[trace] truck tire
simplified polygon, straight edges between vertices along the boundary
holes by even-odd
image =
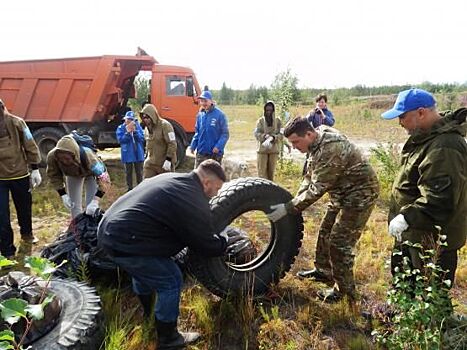
[[[62,309],[58,323],[51,331],[36,341],[29,344],[33,350],[99,350],[102,344],[104,334],[103,319],[103,313],[100,303],[100,299],[94,288],[89,286],[85,283],[72,280],[53,279],[49,286],[50,290],[60,299],[62,305]]]
[[[277,283],[290,268],[299,252],[303,235],[303,219],[301,215],[288,215],[275,223],[270,222],[271,226],[269,242],[263,252],[250,262],[240,265],[235,265],[227,262],[225,257],[209,258],[197,253],[190,253],[187,264],[188,270],[193,276],[215,295],[222,297],[243,295],[260,296],[266,293],[272,283]],[[217,196],[213,198],[210,203],[215,223],[216,230],[220,231],[241,215],[250,211],[257,211],[270,212],[270,205],[287,202],[292,199],[292,195],[287,191],[271,181],[258,178],[241,178],[230,182],[223,187]]]
[[[37,144],[40,151],[41,159],[41,165],[44,166],[46,165],[47,156],[50,151],[54,148],[59,139],[65,135],[64,129],[53,127],[44,127],[39,129],[38,129],[33,132],[33,136]]]
[[[176,167],[183,163],[184,160],[186,155],[186,147],[183,141],[179,136],[180,135],[176,134],[177,148],[177,160]]]

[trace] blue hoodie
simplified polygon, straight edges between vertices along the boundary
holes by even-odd
[[[213,105],[209,110],[202,110],[198,113],[195,128],[195,132],[190,147],[194,151],[196,150],[198,154],[207,155],[212,155],[214,146],[218,148],[221,154],[223,154],[225,146],[229,138],[228,122],[226,116],[220,109]]]
[[[121,146],[121,159],[122,163],[127,163],[144,162],[144,134],[142,129],[138,121],[135,121],[135,125],[136,127],[135,131],[131,134],[127,132],[125,122],[118,126],[116,133],[117,139]]]

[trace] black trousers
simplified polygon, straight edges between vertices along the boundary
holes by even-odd
[[[143,162],[134,162],[132,163],[124,163],[123,162],[126,175],[126,181],[128,190],[134,189],[133,188],[133,167],[135,170],[136,176],[136,180],[137,184],[141,183],[143,179]]]
[[[27,236],[32,235],[32,198],[30,186],[30,177],[28,176],[24,178],[13,180],[0,180],[0,251],[3,256],[7,256],[14,255],[16,251],[14,244],[13,230],[11,226],[9,204],[9,195],[10,191],[14,203],[20,228],[20,232],[22,236]]]

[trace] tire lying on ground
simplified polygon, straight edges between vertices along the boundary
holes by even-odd
[[[29,345],[35,350],[99,350],[103,342],[104,332],[103,311],[101,307],[100,300],[94,288],[89,286],[85,283],[71,280],[53,279],[49,286],[49,290],[60,300],[62,309],[56,325],[51,331]]]
[[[265,249],[251,261],[240,265],[231,264],[223,257],[210,258],[191,252],[187,260],[188,269],[193,276],[213,293],[221,297],[229,295],[241,295],[260,296],[267,292],[272,283],[277,283],[290,268],[299,252],[303,235],[303,220],[301,215],[288,215],[275,223],[271,223],[269,241]],[[286,202],[292,199],[292,195],[284,189],[270,181],[258,178],[242,178],[227,183],[210,203],[217,231],[220,231],[230,224],[239,216],[250,211],[262,211],[268,214],[271,205]]]

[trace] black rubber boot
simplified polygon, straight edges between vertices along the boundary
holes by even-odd
[[[177,322],[163,322],[156,320],[156,326],[158,339],[157,340],[157,350],[177,349],[181,349],[185,347],[189,344],[196,342],[200,338],[200,334],[196,332],[179,332],[177,329]]]
[[[140,302],[143,308],[143,314],[145,319],[149,319],[152,317],[153,303],[154,303],[153,294],[148,294],[146,295],[137,295]]]
[[[328,276],[321,271],[315,268],[311,270],[308,270],[300,271],[297,273],[297,277],[304,279],[314,279],[315,281],[324,282],[330,282],[331,280]]]

